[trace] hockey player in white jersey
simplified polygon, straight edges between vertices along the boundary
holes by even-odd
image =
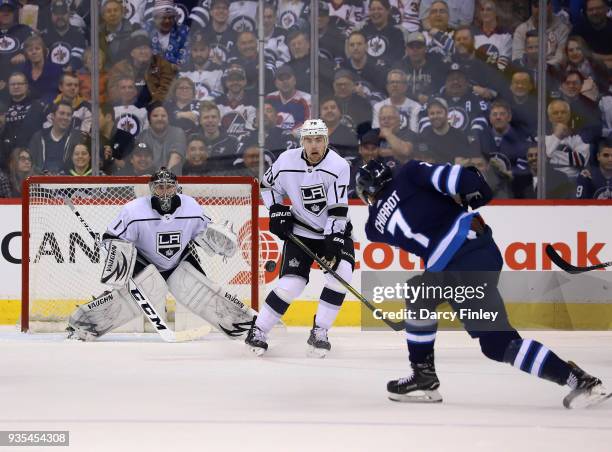
[[[237,249],[237,238],[230,226],[214,224],[194,198],[180,193],[177,176],[163,167],[152,176],[149,185],[152,196],[142,196],[127,203],[108,227],[102,238],[102,245],[106,252],[106,260],[102,269],[101,282],[108,285],[111,290],[89,302],[78,307],[70,317],[67,330],[69,339],[93,340],[143,314],[127,287],[130,277],[138,289],[147,296],[160,316],[165,316],[166,296],[169,290],[176,300],[190,310],[230,337],[237,338],[244,336],[252,324],[256,313],[227,292],[218,284],[207,278],[195,247],[200,247],[211,258],[216,254],[229,258],[235,254]]]
[[[346,160],[328,147],[328,128],[321,119],[312,119],[304,122],[300,132],[301,147],[284,151],[265,174],[261,184],[263,201],[270,212],[270,231],[284,240],[283,257],[278,284],[269,295],[245,341],[255,354],[262,355],[268,348],[267,335],[287,310],[291,302],[301,294],[309,280],[310,270],[313,260],[288,238],[288,234],[292,233],[299,237],[311,250],[324,259],[345,281],[350,281],[354,267],[354,248],[348,215],[348,202],[347,197],[350,169]],[[329,274],[325,274],[326,281],[321,293],[311,332],[307,341],[311,356],[324,357],[331,348],[327,334],[337,315],[345,297],[345,288]],[[282,204],[285,197],[291,201],[291,207]]]

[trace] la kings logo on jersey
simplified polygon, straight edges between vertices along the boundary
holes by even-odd
[[[161,232],[157,233],[157,250],[158,254],[169,260],[180,251],[181,247],[181,232],[179,231],[177,232]]]
[[[327,206],[327,202],[325,190],[323,184],[319,184],[311,186],[301,187],[301,193],[302,201],[304,208],[316,216],[320,216],[326,207]]]

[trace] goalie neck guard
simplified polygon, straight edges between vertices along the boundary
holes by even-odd
[[[163,166],[159,170],[152,175],[149,184],[150,191],[152,196],[151,200],[153,209],[154,209],[160,213],[160,215],[171,214],[180,206],[180,199],[178,195],[179,186],[176,175]]]

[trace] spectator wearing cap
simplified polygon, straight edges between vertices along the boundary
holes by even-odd
[[[386,105],[392,105],[396,107],[400,113],[401,117],[401,128],[406,127],[415,132],[418,130],[419,114],[421,110],[421,105],[407,96],[407,77],[405,73],[398,69],[392,69],[387,75],[387,92],[389,97],[375,104],[373,108],[373,115],[372,128],[379,128],[379,113],[381,108]]]
[[[394,63],[393,68],[400,69],[406,73],[407,79],[407,95],[412,99],[417,101],[422,105],[426,104],[429,97],[439,93],[445,82],[445,75],[448,70],[448,65],[444,62],[439,54],[427,52],[426,39],[423,33],[417,31],[409,33],[406,39],[406,54],[402,60]]]
[[[476,52],[475,41],[472,29],[468,26],[461,26],[454,32],[455,50],[452,61],[460,65],[463,71],[466,75],[472,86],[472,92],[478,96],[489,101],[493,100],[498,94],[506,83],[505,77],[498,71],[496,67],[481,59]]]
[[[276,25],[277,23],[277,10],[275,2],[264,2],[263,18],[264,38],[264,52],[274,55],[274,61],[276,62],[276,66],[279,67],[289,62],[291,57],[287,43],[287,35],[286,30]]]
[[[468,134],[472,135],[476,135],[480,133],[487,127],[488,103],[484,99],[479,97],[471,92],[468,79],[461,66],[454,62],[450,67],[447,75],[442,97],[448,105],[448,118],[451,126]],[[422,131],[429,127],[429,119],[425,110],[421,112],[421,118],[419,122],[419,130]]]
[[[246,75],[244,69],[238,65],[230,65],[226,70],[223,78],[223,82],[225,89],[225,93],[216,100],[221,116],[221,126],[229,135],[234,137],[241,141],[249,135],[251,131],[255,130],[255,125],[257,110],[255,106],[257,101],[255,96],[245,91],[247,83]]]
[[[502,100],[496,100],[490,105],[489,121],[490,125],[483,130],[479,137],[482,153],[489,158],[491,158],[492,167],[503,177],[510,180],[517,174],[524,173],[528,170],[527,166],[526,153],[529,144],[526,137],[519,131],[512,127],[511,123],[512,119],[512,113],[511,106],[506,102]]]
[[[215,103],[207,101],[202,101],[200,108],[200,124],[205,145],[208,152],[211,169],[215,174],[232,168],[235,161],[241,154],[241,148],[240,144],[236,138],[227,134],[221,127],[221,115],[219,109]]]
[[[545,32],[547,45],[546,58],[547,64],[556,65],[562,63],[564,48],[570,31],[570,27],[563,15],[553,13],[553,8],[552,1],[548,0],[547,5],[547,28]],[[527,32],[537,29],[539,9],[539,1],[531,0],[531,15],[528,20],[520,24],[514,31],[512,49],[512,61],[521,59],[525,51]]]
[[[158,170],[154,163],[154,153],[150,146],[144,142],[139,142],[134,147],[127,158],[128,162],[116,175],[125,176],[150,176]]]
[[[356,87],[357,94],[369,100],[373,104],[385,98],[385,92],[386,76],[388,71],[388,67],[384,59],[380,58],[372,58],[367,52],[367,43],[365,35],[360,31],[352,31],[346,41],[347,58],[340,63],[340,68],[352,72]]]
[[[0,54],[0,89],[4,92],[9,75],[15,70],[19,70],[21,65],[26,61],[25,54],[22,45],[34,32],[29,26],[20,24],[18,20],[18,14],[19,4],[17,0],[0,0],[0,38],[3,43],[3,50]]]
[[[564,100],[556,99],[549,103],[547,108],[548,126],[548,132],[545,138],[546,154],[551,164],[557,170],[567,175],[572,181],[576,181],[576,179],[581,170],[585,168],[589,162],[590,152],[589,146],[575,130],[571,126],[571,109],[569,103]]]
[[[149,37],[142,29],[132,34],[130,38],[130,49],[127,58],[115,64],[110,71],[108,84],[109,90],[109,96],[110,100],[117,100],[115,96],[117,80],[122,77],[130,77],[134,79],[138,91],[137,100],[134,104],[142,108],[152,101],[164,101],[176,74],[176,68],[162,56],[154,54]]]
[[[181,128],[187,136],[198,131],[199,127],[199,102],[195,97],[195,85],[188,77],[179,77],[171,86],[169,93],[168,99],[164,104],[168,113],[170,124]]]
[[[388,62],[400,60],[404,55],[404,37],[402,32],[397,28],[394,25],[390,15],[391,6],[388,0],[371,0],[369,4],[365,25],[361,30],[365,36],[367,41],[368,54],[374,58],[382,58]]]
[[[187,25],[191,31],[200,31],[208,26],[209,20],[208,2],[204,2],[200,0],[175,0],[174,7],[177,11],[176,22],[179,26],[183,24]],[[135,11],[134,16],[130,17],[130,22],[139,22],[144,23],[153,21],[157,6],[155,0],[128,0],[131,5],[131,10],[142,10],[140,17],[140,21],[136,20],[140,11]]]
[[[202,32],[195,32],[190,36],[189,55],[188,63],[180,68],[179,76],[191,79],[195,85],[195,96],[198,101],[212,100],[222,94],[223,89],[221,81],[223,73],[223,66],[213,62],[210,58],[211,53],[209,44],[205,36]]]
[[[329,13],[329,3],[325,1],[319,0],[319,14],[317,18],[318,22],[319,40],[319,51],[321,56],[335,64],[341,61],[345,58],[345,48],[346,32],[349,27],[348,23],[344,20],[337,16],[331,17]]]
[[[474,17],[475,4],[474,0],[446,0],[442,2],[430,0],[420,0],[419,11],[419,16],[423,23],[425,29],[429,30],[438,24],[437,17],[442,12],[436,12],[435,9],[440,7],[439,3],[444,3],[446,6],[446,14],[449,27],[456,28],[462,25],[471,25]],[[434,20],[431,19],[434,15]]]
[[[380,149],[380,138],[377,130],[372,129],[363,134],[359,142],[358,152],[358,156],[350,161],[350,175],[348,193],[348,197],[353,199],[358,198],[355,188],[355,178],[360,168],[372,160],[377,160],[383,162],[389,162],[390,166],[394,166],[395,162],[390,159],[385,159],[381,156]]]
[[[297,30],[289,33],[288,40],[288,44],[291,56],[291,59],[289,63],[296,77],[297,89],[310,94],[310,74],[311,70],[310,59],[310,38],[307,32],[301,30]],[[319,91],[321,96],[327,96],[331,89],[333,77],[333,69],[334,65],[328,60],[324,58],[319,58]]]
[[[278,69],[275,75],[275,85],[277,90],[266,96],[266,102],[270,103],[275,109],[280,119],[278,123],[281,128],[297,135],[303,122],[311,117],[311,101],[310,94],[296,89],[297,83],[295,73],[291,66],[285,65]]]
[[[70,24],[70,18],[71,12],[68,0],[52,0],[50,8],[51,16],[51,21],[48,27],[40,32],[49,51],[50,61],[63,67],[66,72],[70,72],[77,71],[83,65],[83,55],[86,45],[86,41],[83,30]]]
[[[183,130],[170,124],[167,110],[161,102],[153,102],[147,106],[148,119],[150,127],[142,131],[136,140],[145,143],[152,149],[154,158],[154,167],[158,169],[163,166],[166,167],[178,175],[182,174],[182,163],[184,159],[186,144],[186,139]]]
[[[172,64],[177,68],[187,61],[188,51],[188,42],[189,28],[187,24],[177,24],[177,11],[175,7],[174,0],[155,0],[154,6],[152,10],[153,20],[145,23],[145,28],[151,39],[153,54],[162,56],[167,61]]]
[[[427,116],[430,126],[423,130],[419,135],[416,147],[419,152],[428,152],[432,154],[436,163],[450,163],[454,164],[457,158],[467,158],[481,155],[475,149],[473,145],[469,143],[465,134],[461,131],[453,127],[449,124],[448,113],[448,103],[442,98],[438,97],[434,97],[429,100],[426,109]]]
[[[337,151],[339,155],[347,159],[354,158],[357,153],[357,144],[356,134],[349,128],[341,123],[342,116],[336,100],[332,97],[321,99],[320,108],[320,118],[324,121],[328,128],[329,143],[333,149]]]
[[[238,64],[243,70],[246,76],[246,90],[255,93],[257,92],[259,76],[259,63],[257,43],[257,35],[252,31],[242,31],[237,34],[236,45],[231,57],[227,61],[228,64]],[[265,62],[264,76],[265,78],[265,86],[269,87],[273,84],[274,71],[277,66],[273,54],[264,54]]]
[[[429,8],[425,9],[426,13],[426,17],[423,21],[424,27],[426,31],[424,31],[428,52],[438,54],[445,62],[449,62],[454,52],[454,45],[453,36],[454,32],[453,28],[450,24],[449,6],[447,1],[437,0],[430,3]]]
[[[515,177],[512,182],[512,186],[514,197],[518,199],[537,199],[538,185],[543,180],[538,175],[538,150],[537,145],[532,144],[527,151],[528,172],[520,176]],[[544,194],[546,199],[570,199],[574,198],[576,191],[576,184],[571,181],[566,174],[555,169],[550,163],[549,159],[545,160],[546,172]]]
[[[579,175],[577,179],[576,199],[612,199],[612,139],[608,138],[600,140],[596,156],[597,164],[592,166],[588,169],[583,170]]]
[[[137,105],[138,91],[134,79],[128,75],[122,75],[117,78],[116,82],[113,86],[116,93],[114,105],[115,128],[129,132],[132,136],[136,137],[145,129],[149,127],[147,109],[143,106]]]
[[[586,0],[584,3],[584,17],[579,21],[575,22],[571,34],[581,36],[589,46],[593,53],[594,58],[598,59],[609,67],[612,67],[612,20],[607,15],[609,7],[605,0]]]
[[[217,64],[223,65],[231,55],[231,52],[236,43],[237,35],[236,31],[230,26],[229,19],[229,0],[211,0],[210,7],[210,24],[204,29],[206,40],[209,44],[211,51],[211,60]]]
[[[100,48],[106,56],[106,63],[109,68],[126,57],[130,49],[131,34],[136,30],[141,28],[138,24],[132,24],[129,20],[124,18],[124,8],[122,0],[103,0],[101,6]]]
[[[357,93],[363,92],[356,86],[354,79],[354,73],[345,69],[341,69],[335,72],[333,86],[334,96],[340,109],[342,116],[341,122],[355,132],[361,127],[371,127],[372,117],[372,108],[370,102]]]
[[[417,134],[407,127],[401,128],[401,118],[400,113],[396,107],[392,105],[386,105],[380,108],[379,117],[379,136],[381,140],[380,146],[381,148],[381,155],[385,157],[391,157],[401,164],[405,163],[412,158],[414,144],[418,139]]]

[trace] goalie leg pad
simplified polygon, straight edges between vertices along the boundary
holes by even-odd
[[[187,261],[182,261],[167,280],[170,291],[174,296],[176,300],[192,312],[205,320],[231,338],[236,339],[244,339],[257,313],[244,304],[234,295],[227,292],[218,284],[208,278]]]
[[[94,340],[115,329],[135,318],[142,315],[142,312],[130,295],[127,286],[105,293],[93,300],[78,307],[76,311],[71,315],[68,324],[73,331],[71,335],[86,341]],[[165,315],[165,302],[167,291],[166,283],[154,265],[149,265],[133,279],[137,286],[151,301],[160,315]]]

